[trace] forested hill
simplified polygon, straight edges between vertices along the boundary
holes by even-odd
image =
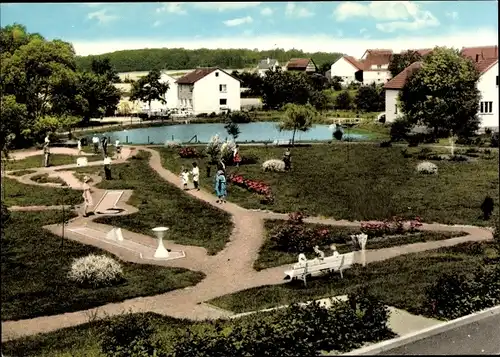
[[[117,72],[148,71],[154,69],[164,70],[189,69],[200,67],[207,67],[216,66],[228,69],[239,69],[256,67],[259,60],[269,57],[276,59],[280,62],[280,65],[285,63],[292,58],[313,58],[317,66],[320,67],[326,63],[331,64],[343,54],[336,53],[329,53],[323,52],[309,53],[298,50],[292,50],[286,51],[282,49],[263,51],[244,49],[201,49],[191,50],[180,48],[163,48],[157,49],[124,50],[95,56],[87,56],[77,57],[77,64],[80,69],[89,71],[91,59],[94,57],[102,58],[107,56]]]

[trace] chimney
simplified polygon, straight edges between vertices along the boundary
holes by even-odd
[[[269,66],[270,62],[270,58],[267,58],[267,63]]]

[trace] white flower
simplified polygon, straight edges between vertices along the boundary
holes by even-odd
[[[419,163],[416,168],[418,173],[427,174],[437,174],[438,172],[438,166],[433,163],[426,161]]]
[[[284,172],[285,170],[285,165],[284,161],[277,159],[272,159],[264,162],[262,165],[264,171],[279,172]]]
[[[110,257],[103,255],[97,255],[91,254],[87,256],[75,259],[72,264],[68,276],[70,280],[83,285],[89,285],[93,287],[97,287],[107,285],[111,285],[123,278],[123,271],[119,263]]]
[[[181,147],[181,142],[176,140],[172,141],[167,141],[165,142],[165,146],[169,148],[177,148]]]

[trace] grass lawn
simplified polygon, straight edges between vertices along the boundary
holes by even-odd
[[[258,162],[254,164],[228,168],[229,173],[238,173],[249,179],[261,180],[270,185],[276,200],[272,205],[260,204],[260,197],[234,185],[228,186],[228,199],[244,207],[252,209],[267,209],[278,212],[302,211],[309,215],[333,217],[337,219],[360,220],[384,219],[396,215],[421,216],[424,222],[436,222],[448,224],[464,224],[491,225],[491,222],[485,222],[480,219],[481,212],[480,207],[486,195],[497,198],[499,187],[498,152],[492,152],[491,159],[478,158],[470,162],[436,162],[440,173],[434,176],[418,174],[415,169],[420,160],[413,158],[404,158],[399,147],[383,148],[369,144],[353,144],[313,145],[309,147],[292,148],[292,173],[264,173],[261,166],[264,161],[275,158],[281,159],[284,149],[264,146],[242,146],[239,153],[244,157],[256,157]],[[163,165],[175,173],[180,172],[181,165],[191,165],[194,159],[180,159],[177,150],[160,148]],[[201,186],[213,192],[213,177],[206,179],[205,170],[208,158],[200,158]],[[499,202],[495,199],[495,211]],[[216,174],[213,167],[211,174]]]
[[[23,170],[32,168],[43,167],[44,165],[44,159],[43,155],[35,155],[19,160],[9,160],[5,166],[5,171],[18,170]],[[72,164],[76,164],[76,160],[77,156],[68,155],[62,154],[50,154],[50,166],[56,166]],[[86,156],[89,161],[97,161],[102,160],[102,155],[96,155],[92,156]]]
[[[139,209],[137,213],[123,216],[98,218],[96,222],[116,226],[147,235],[153,235],[151,229],[160,226],[166,226],[171,229],[165,239],[171,239],[180,244],[205,247],[209,254],[215,254],[224,248],[229,239],[233,227],[230,215],[188,195],[162,178],[150,168],[148,161],[149,154],[141,151],[135,158],[124,164],[113,165],[111,169],[114,180],[108,181],[104,180],[97,185],[98,188],[109,189],[133,189],[134,191],[129,203]],[[88,167],[83,167],[75,170],[79,173],[92,173],[101,172],[102,168]]]
[[[42,229],[43,225],[58,223],[62,218],[62,211],[44,211],[42,212],[11,212],[11,221],[5,229],[1,244],[1,272],[2,288],[1,292],[2,308],[1,315],[2,321],[23,319],[82,310],[135,297],[154,295],[196,284],[203,279],[204,274],[179,268],[168,268],[150,265],[121,262],[126,282],[117,286],[94,289],[81,288],[69,281],[66,277],[73,259],[92,254],[110,254],[97,248],[66,239],[61,247],[62,238]]]
[[[386,304],[418,314],[422,312],[422,306],[425,300],[425,288],[435,282],[440,274],[448,272],[466,273],[483,264],[483,258],[488,250],[491,251],[494,243],[486,242],[470,242],[451,247],[405,255],[383,261],[368,264],[366,270],[358,265],[344,272],[344,279],[341,279],[339,274],[335,274],[321,278],[308,280],[306,289],[301,281],[295,281],[279,285],[265,286],[246,290],[213,299],[208,302],[221,308],[235,312],[245,312],[298,302],[346,294],[364,285],[374,294]]]
[[[254,269],[259,270],[280,266],[286,264],[292,264],[298,262],[298,253],[292,253],[279,250],[270,239],[270,233],[274,230],[285,224],[286,221],[274,220],[265,220],[264,224],[266,232],[265,241],[260,250],[258,258],[254,263]],[[441,240],[468,235],[464,232],[434,232],[422,231],[414,234],[380,237],[369,239],[366,249],[378,249],[414,243]],[[359,228],[333,226],[317,224],[304,223],[305,227],[317,229],[327,229],[331,232],[338,238],[338,242],[334,243],[340,254],[353,251],[350,235],[360,233]],[[330,244],[326,244],[319,248],[324,251],[326,256],[330,255]],[[310,259],[314,257],[314,253],[309,253],[305,255]]]
[[[44,173],[46,174],[42,174],[36,175],[31,177],[31,180],[38,183],[52,183],[59,184],[62,186],[67,186],[67,184],[64,180],[59,177],[49,177],[49,173]]]
[[[67,188],[51,187],[46,187],[24,184],[10,178],[2,177],[2,188],[4,196],[4,203],[9,206],[41,206],[62,205],[64,201],[64,205],[76,205],[83,202],[82,191],[78,191]]]
[[[22,176],[34,173],[37,171],[35,170],[25,169],[27,170],[21,170],[12,172],[11,175],[16,176]]]

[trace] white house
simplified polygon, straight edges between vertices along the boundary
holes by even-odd
[[[363,70],[363,64],[351,56],[344,55],[331,65],[330,74],[331,78],[338,77],[342,79],[344,84],[347,85],[358,80],[355,78],[362,78],[359,76]],[[358,76],[356,75],[358,72]]]
[[[279,66],[279,62],[275,59],[273,59],[268,58],[260,61],[257,67],[257,72],[261,77],[265,77],[265,73],[269,70],[275,71]]]
[[[499,89],[498,70],[498,59],[492,58],[489,59],[479,60],[476,65],[481,74],[477,87],[481,94],[481,100],[479,104],[478,113],[481,120],[480,128],[490,128],[498,130],[499,123],[498,108]],[[386,122],[392,122],[401,115],[398,104],[398,96],[406,81],[414,70],[419,69],[423,62],[415,62],[408,67],[384,85],[385,93],[385,108]]]
[[[240,84],[240,80],[232,76],[219,68],[199,68],[181,77],[177,80],[178,96],[178,108],[182,111],[195,115],[203,113],[209,114],[213,112],[218,113],[229,110],[233,111],[237,111],[241,110]]]
[[[393,55],[393,51],[388,49],[367,49],[361,59],[364,66],[363,71],[362,82],[366,85],[374,83],[379,84],[383,84],[387,82],[391,77],[390,71],[388,69],[391,59]]]
[[[167,103],[163,103],[160,101],[155,101],[151,102],[151,112],[154,113],[163,112],[174,109],[178,107],[178,92],[176,80],[172,77],[166,74],[167,73],[162,73],[160,78],[160,82],[169,84],[169,88],[166,93],[164,97]],[[148,103],[141,102],[141,107],[142,111],[148,111],[149,107]]]

